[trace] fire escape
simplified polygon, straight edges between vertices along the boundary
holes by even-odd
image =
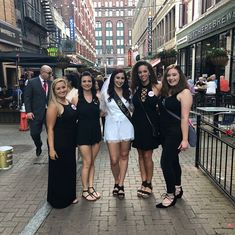
[[[48,32],[55,32],[56,30],[55,22],[54,17],[52,6],[52,4],[50,0],[41,0],[42,8],[44,13],[45,19],[46,24]]]
[[[55,24],[55,20],[53,11],[52,2],[51,0],[41,0],[41,3],[45,19],[46,26],[48,33],[48,41],[49,47],[56,44],[56,36],[57,28]]]

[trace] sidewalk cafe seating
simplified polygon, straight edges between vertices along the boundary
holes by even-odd
[[[220,113],[215,113],[214,116],[214,124],[220,128],[226,131],[229,130],[231,130],[233,126],[235,123],[235,113],[233,112],[218,112]]]

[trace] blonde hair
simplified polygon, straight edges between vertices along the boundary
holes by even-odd
[[[59,103],[58,98],[55,93],[55,88],[58,83],[63,82],[66,86],[67,88],[67,81],[63,78],[59,78],[55,79],[52,83],[50,93],[50,99],[49,97],[50,102],[52,102],[56,105],[58,112],[58,116],[60,116],[61,115],[63,111],[63,107],[62,104]]]

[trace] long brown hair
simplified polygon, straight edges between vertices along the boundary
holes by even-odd
[[[139,61],[134,65],[132,69],[132,72],[131,81],[132,79],[131,88],[133,95],[136,90],[141,84],[141,83],[138,72],[139,67],[143,65],[147,67],[150,74],[149,77],[150,83],[151,85],[158,84],[158,82],[152,66],[151,64],[146,61],[140,60],[142,61]]]
[[[125,80],[123,86],[122,84],[123,96],[127,101],[130,101],[130,92],[128,83],[128,79],[126,73],[123,69],[115,69],[111,75],[107,93],[109,94],[109,96],[108,101],[112,101],[110,100],[114,98],[114,80],[115,76],[119,73],[123,73],[124,75]]]
[[[163,79],[162,81],[161,96],[165,97],[169,96],[169,92],[172,95],[178,94],[180,92],[185,89],[189,89],[188,86],[186,78],[179,65],[176,65],[172,64],[167,67],[164,73]],[[169,85],[168,81],[167,80],[167,76],[170,69],[176,69],[178,71],[179,75],[179,81],[177,85],[173,87]]]

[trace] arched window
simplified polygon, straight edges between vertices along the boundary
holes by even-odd
[[[112,22],[111,21],[107,21],[106,24],[106,29],[109,28],[113,29],[112,28]]]
[[[118,21],[117,24],[117,28],[124,28],[123,22],[122,21]]]
[[[101,22],[100,21],[96,21],[95,29],[96,28],[97,29],[101,29],[102,27]]]

